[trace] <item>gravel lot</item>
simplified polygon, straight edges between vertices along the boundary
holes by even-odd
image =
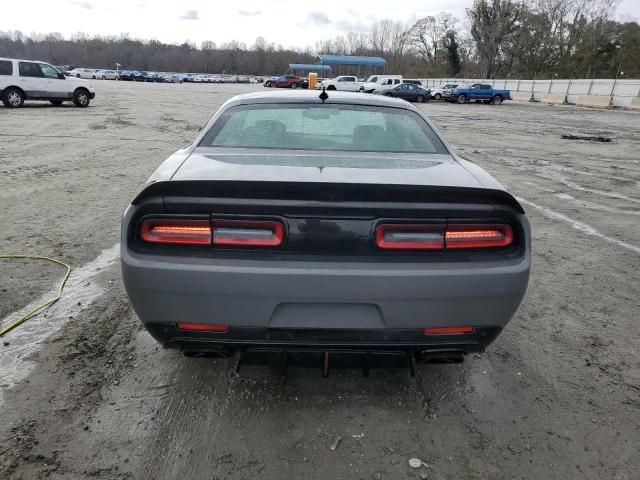
[[[521,198],[533,226],[534,262],[529,291],[516,317],[484,355],[472,355],[461,365],[419,366],[414,379],[403,369],[374,370],[368,379],[360,371],[340,370],[323,380],[319,370],[291,368],[286,380],[270,367],[248,366],[236,377],[232,360],[187,359],[175,352],[161,350],[143,329],[129,305],[120,282],[116,248],[121,213],[151,172],[170,153],[189,142],[218,107],[232,95],[263,88],[249,85],[179,85],[97,82],[97,98],[88,110],[34,103],[21,110],[0,109],[0,252],[47,255],[62,259],[75,268],[64,300],[0,341],[0,479],[118,479],[122,478],[169,479],[312,479],[636,479],[640,470],[640,328],[640,113],[510,103],[500,106],[429,103],[422,106],[462,155],[486,168]],[[63,273],[60,268],[34,262],[0,261],[0,320],[51,292]],[[609,132],[617,136],[611,144],[560,139],[561,132]],[[406,463],[415,456],[429,465],[413,471]],[[334,453],[327,447],[338,435],[342,439]]]

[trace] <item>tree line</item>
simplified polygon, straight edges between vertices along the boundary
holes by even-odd
[[[79,33],[67,38],[58,33],[26,35],[18,31],[0,32],[0,56],[38,59],[57,64],[70,64],[92,68],[114,68],[117,62],[125,69],[180,72],[270,75],[286,73],[289,63],[313,63],[316,53],[383,56],[388,62],[386,71],[417,77],[536,78],[640,77],[640,25],[635,21],[620,22],[613,19],[619,0],[475,0],[462,20],[446,12],[422,18],[412,24],[383,20],[374,23],[369,32],[351,32],[329,40],[319,41],[312,47],[293,49],[274,44],[259,36],[251,46],[235,41],[218,45],[214,42],[169,44],[154,40],[133,39],[128,35],[101,37]],[[336,68],[333,73],[352,73],[353,67]]]

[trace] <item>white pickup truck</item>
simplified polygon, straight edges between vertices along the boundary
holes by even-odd
[[[317,84],[316,88],[319,89],[326,88],[326,90],[350,91],[354,92],[358,91],[359,83],[356,76],[339,76],[332,79],[325,80]]]
[[[400,84],[403,80],[401,75],[377,75],[369,77],[366,82],[360,84],[358,90],[358,91],[366,93],[372,93],[376,90],[382,90],[387,89]]]

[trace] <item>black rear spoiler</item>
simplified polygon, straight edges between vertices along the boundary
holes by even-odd
[[[507,191],[479,188],[407,185],[299,182],[243,181],[178,181],[174,180],[149,184],[137,195],[132,204],[137,204],[146,198],[156,196],[208,197],[250,199],[294,199],[323,202],[400,202],[423,203],[467,203],[502,204],[510,207],[524,215],[524,210],[518,201]]]

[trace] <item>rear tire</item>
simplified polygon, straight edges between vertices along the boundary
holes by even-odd
[[[83,88],[79,88],[74,92],[73,97],[73,101],[74,105],[81,108],[85,108],[89,106],[90,102],[90,96],[87,90]]]
[[[465,95],[462,94],[457,97],[457,103],[462,104],[466,103],[467,101],[467,99]]]
[[[498,95],[496,95],[491,101],[492,104],[497,105],[498,105],[502,104],[503,100],[502,96]]]
[[[50,103],[56,106],[58,106],[62,105],[63,101],[61,100],[50,100]]]
[[[434,99],[437,100],[441,100],[442,97],[440,93],[436,93],[438,94],[435,94]]]
[[[19,89],[14,87],[9,88],[5,89],[4,94],[2,100],[5,106],[9,108],[18,108],[23,106],[24,102],[24,94]]]

